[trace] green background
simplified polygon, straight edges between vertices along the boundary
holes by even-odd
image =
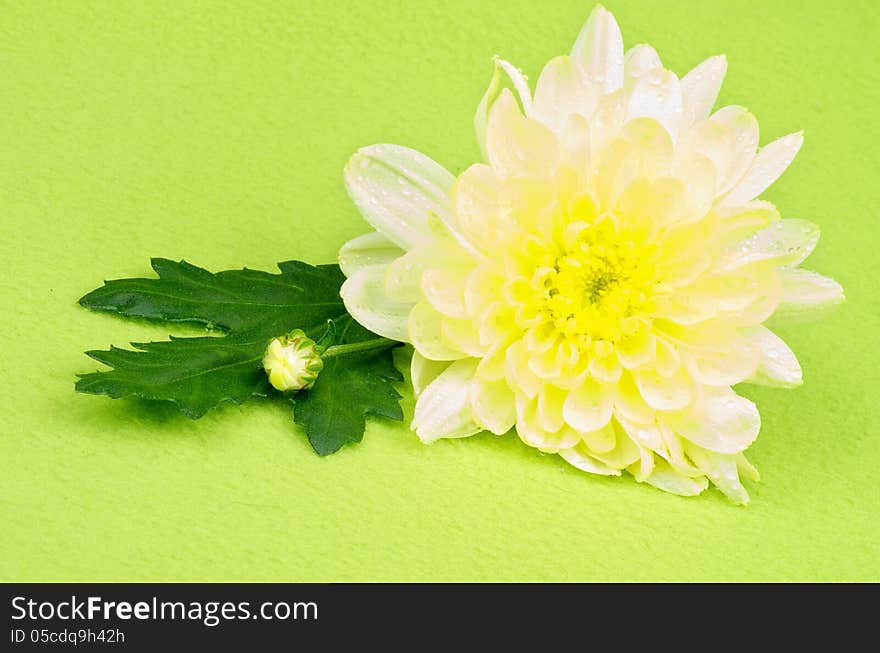
[[[75,374],[99,368],[82,350],[165,336],[168,329],[90,313],[75,305],[78,297],[107,278],[148,274],[150,255],[186,259],[214,270],[245,265],[265,269],[286,258],[331,263],[343,241],[368,230],[342,189],[342,167],[356,147],[376,142],[407,143],[459,172],[478,157],[470,120],[491,73],[491,56],[499,52],[535,78],[545,60],[567,51],[592,6],[589,1],[315,2],[50,2],[0,2],[0,310],[0,375],[0,580],[313,580],[879,580],[878,300],[878,129],[880,20],[874,2],[690,1],[610,1],[628,46],[649,40],[679,75],[711,54],[727,53],[731,67],[720,101],[747,105],[761,120],[762,143],[803,127],[807,142],[792,169],[766,194],[789,217],[807,217],[822,225],[823,239],[807,265],[842,282],[848,303],[826,321],[780,331],[804,365],[806,385],[794,391],[745,388],[761,409],[764,428],[750,455],[763,474],[748,508],[733,507],[714,489],[695,499],[676,498],[627,479],[592,478],[507,436],[487,435],[423,446],[405,425],[372,420],[363,443],[322,460],[313,453],[285,405],[262,401],[220,409],[194,423],[169,408],[74,394]]]

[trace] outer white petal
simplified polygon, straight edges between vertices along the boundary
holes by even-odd
[[[750,342],[760,353],[760,362],[755,374],[747,381],[755,384],[778,387],[795,387],[802,384],[802,371],[795,355],[782,339],[768,329],[762,326],[757,326],[749,330],[746,336]]]
[[[465,353],[456,348],[442,336],[443,316],[426,301],[421,301],[412,308],[408,315],[406,342],[411,342],[417,351],[428,359],[441,361],[462,359],[466,357]],[[354,316],[360,321],[357,315]],[[369,324],[364,324],[369,328]]]
[[[382,264],[387,265],[404,254],[404,251],[389,240],[382,234],[378,232],[371,232],[352,239],[345,243],[340,250],[338,256],[338,262],[344,274],[350,277],[362,268]]]
[[[431,242],[434,238],[428,222],[432,213],[448,224],[454,224],[450,193],[454,180],[453,175],[427,156],[409,148],[395,145],[373,145],[361,149],[352,156],[345,168],[344,176],[346,187],[353,201],[367,221],[390,240],[404,249]]]
[[[794,266],[800,263],[813,251],[820,237],[820,231],[817,225],[809,221],[797,219],[782,219],[767,226],[748,238],[725,249],[715,265],[715,272],[734,270],[746,265],[763,261],[773,261],[776,266]]]
[[[718,206],[736,206],[741,205],[757,197],[778,179],[793,160],[803,143],[803,132],[798,132],[781,138],[763,147],[744,176],[729,193],[721,199]]]
[[[642,76],[646,73],[656,68],[662,68],[661,60],[655,49],[649,45],[645,44],[640,44],[635,46],[626,52],[624,60],[625,79],[636,79]]]
[[[411,362],[411,381],[413,386],[414,396],[417,399],[428,385],[432,382],[451,365],[451,361],[435,361],[425,358],[417,351],[413,351]]]
[[[472,435],[480,431],[481,427],[473,421],[469,398],[470,389],[477,363],[476,359],[465,359],[453,363],[432,382],[421,394],[416,403],[412,427],[423,442],[428,443],[441,438],[457,438]]]
[[[407,327],[409,313],[413,307],[412,303],[396,301],[387,296],[385,282],[388,266],[380,264],[363,268],[347,279],[340,289],[340,294],[347,310],[361,325],[382,336],[404,342],[409,342]]]
[[[519,69],[508,62],[496,57],[494,61],[493,75],[487,89],[478,106],[474,119],[474,124],[477,141],[484,159],[487,160],[486,132],[491,108],[502,91],[502,71],[509,78],[518,94],[527,115],[531,112],[531,96],[526,78]]]
[[[559,154],[559,148],[557,137],[549,128],[537,121],[524,117],[509,90],[505,89],[491,109],[487,131],[487,149],[489,161],[496,173],[503,177],[522,175],[538,177],[549,177],[555,169]]]
[[[506,433],[514,426],[516,419],[516,403],[514,394],[503,380],[497,381],[483,381],[479,379],[475,379],[471,386],[470,401],[474,419],[481,427],[498,435]]]
[[[681,87],[683,103],[683,109],[682,126],[689,126],[708,117],[718,95],[727,70],[727,61],[725,55],[718,55],[704,61],[684,76],[681,81]]]
[[[845,298],[843,288],[834,280],[814,272],[797,268],[779,270],[783,290],[782,301],[771,318],[772,324],[791,324],[809,321],[822,316],[843,302]]]
[[[656,459],[653,471],[644,481],[664,491],[681,496],[694,496],[699,494],[709,486],[706,477],[690,477],[676,470],[664,460]]]
[[[597,89],[589,83],[580,67],[569,56],[560,56],[551,60],[544,68],[537,82],[533,107],[533,117],[542,122],[555,131],[560,131],[569,115],[576,114],[589,118],[595,109],[599,96]]]
[[[713,452],[731,454],[740,452],[747,448],[756,438],[760,429],[760,416],[754,403],[738,395],[731,388],[711,389],[706,388],[701,402],[692,409],[670,417],[669,422],[675,432],[685,439]]]
[[[613,397],[610,388],[588,377],[581,385],[569,392],[563,406],[562,413],[566,422],[573,428],[582,432],[594,431],[603,427],[610,421],[613,407]]]
[[[621,472],[617,469],[613,468],[590,455],[588,451],[584,446],[580,444],[572,448],[560,450],[559,455],[570,464],[583,471],[596,474],[603,475],[619,476]]]
[[[502,209],[499,202],[499,195],[501,187],[501,181],[491,167],[485,164],[474,164],[462,173],[457,179],[453,188],[453,199],[457,216],[462,233],[475,247],[487,252],[498,246],[506,226]]]
[[[680,369],[668,377],[664,377],[655,370],[647,368],[634,372],[634,379],[641,395],[646,403],[652,408],[659,410],[678,410],[687,406],[693,401],[694,395],[693,382],[684,370]]]
[[[731,130],[733,137],[733,146],[730,165],[724,177],[718,180],[718,194],[725,193],[736,185],[751,166],[755,158],[759,141],[759,126],[756,117],[743,107],[732,105],[718,110],[709,120],[726,126]]]
[[[685,447],[686,452],[695,465],[705,473],[716,487],[720,490],[733,502],[745,506],[749,501],[749,495],[740,481],[738,460],[742,455],[728,455],[716,453],[686,442]]]
[[[571,57],[581,65],[589,79],[602,88],[606,94],[622,87],[624,72],[624,53],[622,36],[618,25],[613,15],[601,5],[596,5],[579,34],[572,49]]]
[[[675,74],[670,71],[662,69],[653,69],[636,80],[630,93],[627,105],[627,117],[631,119],[642,117],[647,117],[655,119],[663,125],[669,133],[673,140],[677,139],[680,128],[682,116],[682,99],[680,83]]]

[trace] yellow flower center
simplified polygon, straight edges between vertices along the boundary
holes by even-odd
[[[593,225],[579,224],[569,225],[569,245],[547,273],[544,282],[544,313],[559,333],[569,339],[581,340],[585,345],[590,341],[604,340],[612,343],[633,332],[638,326],[638,317],[647,307],[654,281],[653,259],[655,247],[637,242],[628,234],[619,231],[612,220],[607,219]]]

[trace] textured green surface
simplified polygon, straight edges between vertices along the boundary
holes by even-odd
[[[763,142],[803,127],[808,139],[795,165],[767,195],[788,215],[820,222],[824,236],[807,265],[844,283],[847,305],[825,322],[782,331],[804,365],[806,385],[798,390],[747,389],[763,413],[763,431],[750,456],[764,474],[748,509],[733,507],[714,489],[698,499],[678,499],[629,480],[591,478],[508,437],[486,435],[424,447],[403,424],[372,422],[362,444],[323,459],[314,454],[284,405],[261,402],[223,408],[194,423],[170,409],[73,394],[74,373],[98,369],[81,351],[164,336],[164,329],[86,312],[75,301],[105,278],[146,275],[150,256],[185,258],[215,270],[244,265],[269,271],[277,260],[332,262],[342,241],[367,230],[343,191],[341,173],[346,159],[358,146],[387,140],[419,148],[458,172],[478,156],[470,122],[498,51],[535,76],[544,61],[568,49],[592,5],[588,2],[267,2],[0,2],[0,230],[2,335],[0,429],[0,580],[760,580],[880,580],[880,439],[878,435],[878,163],[880,80],[875,36],[880,29],[875,3],[610,1],[629,45],[649,40],[679,74],[712,53],[726,52],[731,68],[720,101],[747,105],[761,120]]]

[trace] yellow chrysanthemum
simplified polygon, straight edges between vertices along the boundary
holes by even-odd
[[[339,254],[347,279],[342,291],[347,308],[362,324],[381,335],[413,344],[412,378],[417,399],[413,426],[422,441],[468,436],[485,429],[501,435],[514,427],[524,442],[545,452],[555,452],[581,470],[610,476],[629,470],[636,479],[680,495],[699,494],[711,481],[736,503],[749,500],[739,476],[758,476],[741,453],[756,439],[761,421],[755,405],[730,388],[741,381],[788,387],[801,384],[801,370],[792,352],[763,322],[842,301],[842,289],[834,281],[797,267],[816,245],[819,229],[805,220],[781,220],[773,204],[756,199],[788,166],[802,144],[802,134],[788,135],[758,150],[758,124],[752,113],[733,105],[710,114],[726,70],[725,57],[710,57],[679,81],[649,45],[639,45],[624,53],[619,27],[607,9],[596,7],[568,55],[555,58],[542,70],[533,97],[522,74],[501,59],[474,121],[487,162],[468,167],[457,179],[428,157],[401,146],[377,145],[361,149],[349,162],[345,175],[349,195],[377,231],[348,242]],[[506,73],[516,93],[500,87]]]

